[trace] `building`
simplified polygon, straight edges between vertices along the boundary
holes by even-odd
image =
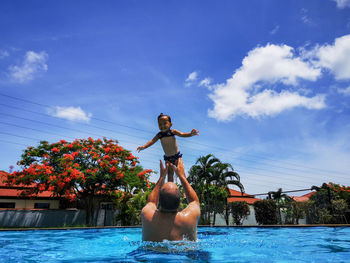
[[[237,191],[229,188],[230,193],[230,197],[228,198],[228,202],[231,203],[231,202],[244,201],[248,203],[250,211],[250,215],[245,219],[243,220],[242,225],[257,225],[257,223],[255,219],[255,213],[253,205],[255,202],[260,200],[251,195],[247,194],[242,195],[240,191]],[[216,214],[216,225],[226,225],[226,222],[224,216],[220,214]],[[233,221],[232,217],[230,214],[229,219],[230,225],[232,225],[232,221]]]
[[[19,210],[24,209],[28,210],[37,209],[60,209],[60,199],[57,197],[53,197],[53,193],[49,191],[45,191],[40,193],[33,197],[26,195],[26,194],[33,186],[31,185],[27,186],[23,185],[9,186],[4,182],[7,176],[7,172],[3,171],[0,171],[0,209],[14,209]]]

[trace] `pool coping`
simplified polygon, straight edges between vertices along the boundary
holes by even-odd
[[[350,227],[350,224],[301,224],[299,225],[246,225],[236,226],[214,225],[216,226],[208,225],[199,225],[198,228],[206,227],[215,228],[224,228],[222,227],[231,228],[295,228],[328,227]],[[0,231],[17,231],[50,230],[68,230],[91,229],[97,229],[130,228],[141,228],[141,224],[136,226],[105,226],[83,227],[48,227],[36,228],[32,227],[24,228],[0,228]]]

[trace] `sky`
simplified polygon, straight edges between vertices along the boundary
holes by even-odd
[[[177,138],[187,172],[200,156],[212,154],[223,162],[230,163],[239,175],[247,193],[252,194],[266,193],[281,188],[285,191],[305,189],[327,182],[350,185],[350,0],[253,0],[247,1],[213,0],[163,1],[159,0],[139,1],[86,1],[2,0],[0,7],[0,170],[9,171],[11,165],[15,166],[25,148],[38,145],[39,140],[54,142],[64,139],[70,142],[76,138],[106,138],[118,140],[119,144],[139,157],[142,167],[158,171],[163,154],[160,142],[137,154],[136,148],[151,139],[158,132],[157,117],[161,112],[172,117],[173,128],[188,133],[195,127],[201,135],[188,138]],[[153,174],[150,181],[157,181],[159,174]],[[306,192],[293,192],[291,195],[302,195]]]

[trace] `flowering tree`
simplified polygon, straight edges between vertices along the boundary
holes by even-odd
[[[32,189],[31,195],[46,191],[52,191],[54,196],[65,197],[72,201],[78,198],[84,201],[86,210],[86,221],[88,225],[93,224],[94,198],[99,195],[111,195],[117,190],[122,190],[130,193],[136,189],[146,190],[149,186],[148,178],[152,170],[143,170],[141,166],[137,166],[137,158],[117,144],[117,141],[104,139],[93,140],[91,137],[87,139],[77,139],[71,143],[63,140],[56,143],[50,144],[45,141],[41,141],[38,147],[28,147],[22,155],[22,159],[17,163],[24,169],[9,174],[7,180],[8,184],[13,184],[36,185]]]

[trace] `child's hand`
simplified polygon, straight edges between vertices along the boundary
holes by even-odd
[[[199,135],[199,131],[195,130],[197,129],[192,129],[191,134],[192,136],[197,135]]]
[[[145,147],[144,146],[140,146],[137,148],[137,152],[141,152],[140,151],[145,149]]]

